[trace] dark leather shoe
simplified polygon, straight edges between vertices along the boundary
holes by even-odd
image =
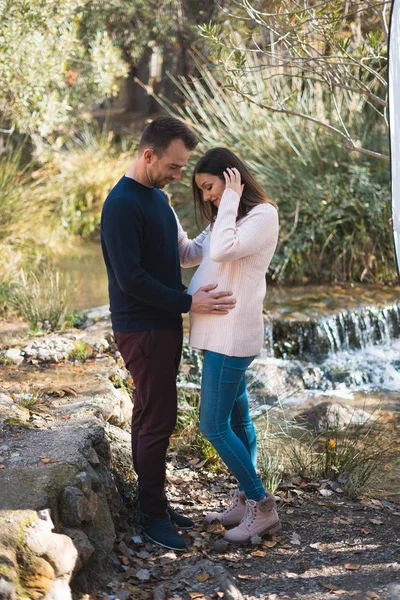
[[[186,550],[187,546],[185,541],[180,535],[168,515],[164,517],[157,517],[153,518],[149,517],[144,517],[144,530],[146,537],[155,543],[166,548],[174,550]]]
[[[191,519],[180,514],[175,511],[172,507],[168,505],[167,510],[169,516],[170,516],[171,520],[179,529],[184,530],[188,530],[194,528],[194,523]]]

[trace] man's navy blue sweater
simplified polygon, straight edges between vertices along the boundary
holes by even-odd
[[[182,283],[180,267],[176,220],[164,194],[157,188],[149,188],[124,175],[109,194],[103,206],[101,221],[101,243],[108,276],[111,318],[113,330],[120,333],[156,329],[177,328],[181,326],[182,320],[181,314],[190,311],[192,297],[184,293],[185,288]]]

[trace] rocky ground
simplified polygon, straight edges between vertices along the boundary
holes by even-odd
[[[134,482],[130,461],[129,424],[131,405],[128,392],[129,382],[113,343],[106,315],[94,312],[83,329],[37,337],[16,337],[18,329],[7,324],[13,335],[2,344],[0,377],[0,599],[67,600],[71,598],[70,581],[75,600],[182,599],[245,598],[329,600],[338,597],[363,599],[400,598],[396,583],[400,581],[400,506],[394,502],[366,497],[353,502],[346,499],[341,489],[329,481],[310,481],[289,475],[276,493],[283,527],[279,536],[257,541],[247,547],[229,547],[223,540],[223,528],[218,524],[206,525],[202,517],[205,512],[221,508],[235,483],[225,471],[211,472],[208,462],[193,456],[183,458],[172,448],[168,458],[168,492],[172,506],[195,519],[195,530],[185,533],[189,551],[182,553],[166,551],[145,540],[138,524],[132,497]],[[196,358],[186,351],[183,373],[187,376],[197,369]]]
[[[175,508],[193,517],[196,523],[195,530],[184,534],[190,549],[182,554],[162,549],[146,541],[138,529],[125,523],[119,532],[115,548],[117,556],[114,560],[115,575],[108,587],[89,597],[95,599],[124,598],[161,598],[188,599],[233,598],[281,600],[330,600],[335,598],[368,600],[388,598],[389,587],[400,580],[400,505],[367,497],[353,503],[333,492],[327,482],[306,483],[295,477],[285,483],[277,493],[282,529],[279,536],[258,540],[246,547],[233,547],[223,541],[223,527],[219,524],[206,525],[202,517],[207,511],[223,508],[224,499],[235,485],[227,473],[211,474],[204,466],[196,470],[196,465],[181,465],[171,453],[168,464],[169,496]],[[125,593],[116,592],[120,585]]]

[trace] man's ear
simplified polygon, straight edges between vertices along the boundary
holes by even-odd
[[[151,163],[152,160],[155,154],[153,149],[152,149],[149,148],[144,150],[143,155],[144,158],[147,163]]]

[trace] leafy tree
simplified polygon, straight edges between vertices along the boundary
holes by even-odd
[[[154,49],[158,47],[162,60],[161,84],[157,90],[175,95],[176,90],[167,77],[167,72],[177,75],[189,76],[197,71],[189,52],[197,46],[204,48],[205,44],[199,26],[211,19],[217,22],[225,18],[219,11],[219,7],[227,4],[227,0],[223,0],[219,6],[214,1],[199,4],[197,0],[127,0],[96,0],[87,3],[83,25],[85,32],[90,36],[100,28],[105,28],[116,46],[120,48],[123,58],[129,66],[129,86],[140,73],[140,68],[143,64],[143,60],[147,64]]]
[[[118,89],[117,79],[126,74],[126,67],[121,58],[119,50],[113,45],[105,28],[99,27],[83,39],[81,34],[86,0],[0,0],[0,122],[3,128],[16,129],[37,138],[46,139],[57,133],[69,133],[76,122],[85,118],[85,110],[93,104],[117,93]]]

